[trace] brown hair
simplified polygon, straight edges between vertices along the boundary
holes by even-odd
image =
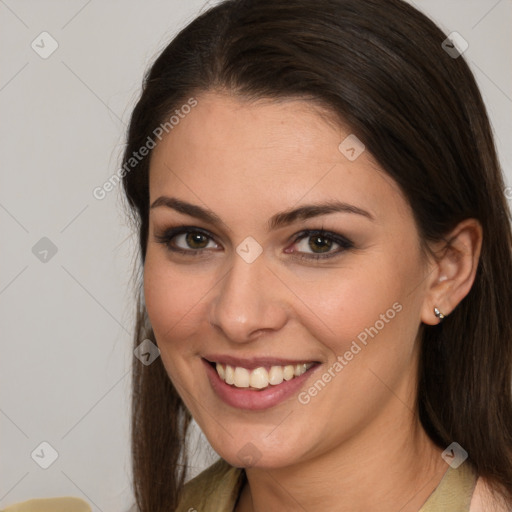
[[[463,219],[478,218],[483,228],[483,245],[473,288],[452,313],[438,326],[423,325],[417,408],[424,429],[438,446],[445,448],[454,440],[466,450],[479,475],[484,477],[512,502],[512,323],[511,319],[512,237],[505,188],[484,103],[464,56],[453,58],[440,46],[447,36],[422,13],[400,0],[227,0],[215,6],[188,24],[157,58],[145,77],[142,94],[131,117],[123,165],[151,137],[157,127],[191,96],[220,87],[244,98],[304,98],[320,102],[347,124],[385,170],[398,184],[411,205],[422,241],[439,241]],[[141,511],[175,510],[186,474],[185,438],[191,417],[166,373],[160,358],[147,367],[134,358],[132,428],[133,478],[136,501]],[[150,154],[122,177],[124,189],[139,237],[140,263],[144,265],[148,232]],[[138,295],[135,346],[147,337],[156,342],[145,310],[140,272],[137,283]]]

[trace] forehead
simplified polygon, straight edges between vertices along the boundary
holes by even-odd
[[[318,105],[304,100],[292,99],[281,101],[268,100],[248,101],[231,95],[210,92],[197,96],[197,105],[177,123],[153,150],[150,173],[150,202],[161,194],[170,194],[197,202],[201,199],[212,207],[213,203],[227,210],[232,206],[236,209],[243,205],[261,209],[265,206],[277,205],[281,208],[305,200],[320,200],[329,198],[365,204],[376,215],[395,210],[400,215],[411,215],[405,200],[395,181],[383,172],[367,150],[363,150],[348,128],[337,122]],[[353,146],[354,151],[346,153],[346,145]],[[339,145],[348,138],[349,144]]]

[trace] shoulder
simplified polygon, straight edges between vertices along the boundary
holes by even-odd
[[[509,507],[506,504],[504,500],[499,498],[493,494],[486,480],[479,476],[474,490],[469,512],[511,512]]]
[[[213,502],[217,508],[211,510],[221,511],[226,510],[232,510],[238,496],[240,490],[243,483],[244,473],[242,469],[232,466],[227,462],[221,458],[194,478],[187,482],[183,488],[178,508],[176,512],[188,512],[192,509],[199,510],[205,512],[209,511]]]

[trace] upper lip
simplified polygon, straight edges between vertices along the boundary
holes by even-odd
[[[312,359],[307,359],[293,360],[280,358],[266,357],[262,357],[240,358],[227,355],[209,355],[202,358],[211,363],[218,363],[235,367],[242,367],[251,370],[260,367],[283,366],[301,364],[310,362],[315,363],[319,362]]]

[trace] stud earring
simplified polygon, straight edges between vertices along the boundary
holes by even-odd
[[[435,316],[441,320],[442,321],[445,317],[446,316],[442,313],[440,311],[437,307],[434,307],[434,312]]]

